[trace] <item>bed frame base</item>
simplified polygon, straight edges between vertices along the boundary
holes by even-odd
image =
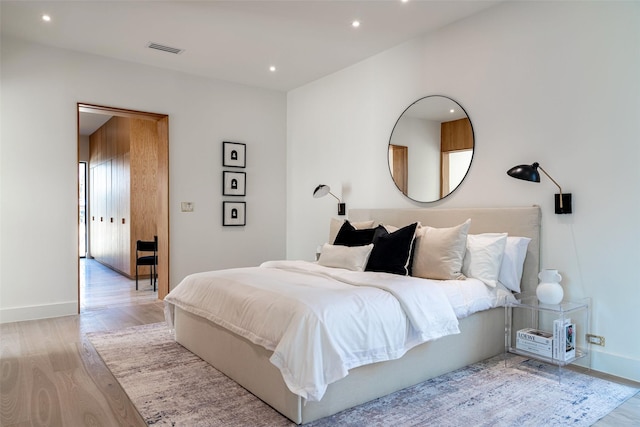
[[[205,319],[175,307],[175,322],[176,340],[285,416],[298,424],[308,423],[443,374],[504,352],[504,308],[498,308],[477,313],[460,321],[461,334],[453,335],[425,343],[412,349],[400,359],[367,365],[350,370],[348,376],[330,385],[322,400],[318,402],[308,402],[288,390],[280,372],[269,360],[271,352]]]

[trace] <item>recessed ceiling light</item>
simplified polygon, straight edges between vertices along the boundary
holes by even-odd
[[[456,111],[454,109],[450,109],[449,111],[450,113],[454,113]]]
[[[276,71],[276,67],[272,65],[269,67],[269,71],[274,72]]]
[[[358,28],[360,25],[360,21],[356,20],[354,20],[351,25],[353,26],[351,27]]]
[[[43,14],[41,18],[42,18],[42,20],[46,22],[50,22],[51,20],[51,19],[50,15],[44,14]]]

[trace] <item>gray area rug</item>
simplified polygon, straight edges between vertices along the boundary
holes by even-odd
[[[636,393],[637,389],[563,369],[560,383],[557,368],[509,354],[506,368],[503,357],[499,356],[464,368],[309,424],[314,427],[341,426],[590,426]],[[149,425],[171,426],[290,426],[294,424],[230,379],[175,342],[164,322],[111,332],[89,334],[90,340],[106,364]]]

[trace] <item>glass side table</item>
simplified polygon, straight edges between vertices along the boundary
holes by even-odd
[[[586,336],[590,329],[590,298],[577,301],[563,301],[559,304],[546,304],[540,303],[535,295],[523,294],[515,294],[516,301],[508,303],[505,307],[505,365],[507,362],[506,353],[512,353],[558,366],[559,379],[561,376],[561,368],[573,362],[590,369],[590,354]]]

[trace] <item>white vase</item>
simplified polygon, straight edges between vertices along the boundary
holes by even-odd
[[[536,289],[536,296],[541,303],[548,304],[560,304],[564,295],[563,289],[559,282],[563,279],[556,269],[544,269],[538,275],[540,282]]]

